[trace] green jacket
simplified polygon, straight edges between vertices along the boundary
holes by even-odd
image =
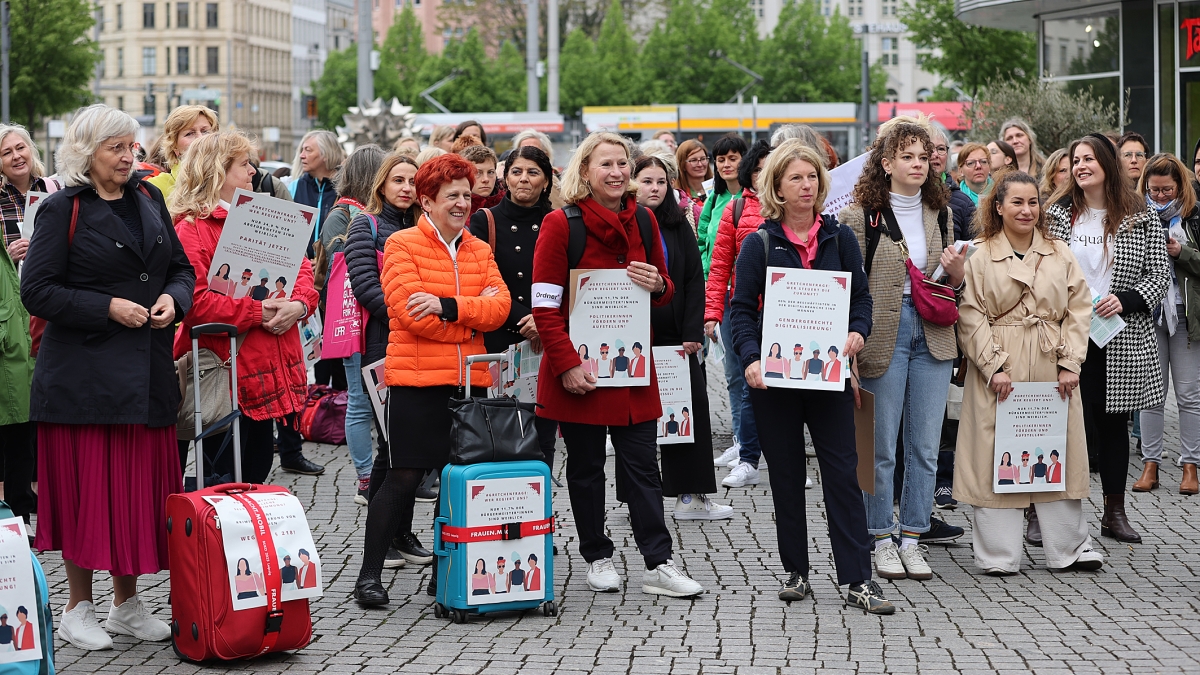
[[[711,260],[719,224],[725,207],[733,199],[741,196],[740,189],[736,194],[727,191],[719,194],[714,192],[706,200],[703,207],[698,225],[698,242],[701,254],[705,279],[708,276],[711,264]]]
[[[30,317],[21,300],[18,275],[14,262],[5,251],[0,257],[0,425],[18,424],[29,421],[30,399],[34,362],[31,353]]]
[[[1171,261],[1179,283],[1184,306],[1189,342],[1200,342],[1200,205],[1182,222],[1189,241],[1183,243],[1179,257]]]

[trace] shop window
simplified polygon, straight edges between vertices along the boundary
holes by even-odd
[[[1052,77],[1069,77],[1115,73],[1120,70],[1120,27],[1119,12],[1115,10],[1109,12],[1093,13],[1084,16],[1050,19],[1042,22],[1043,57],[1046,62],[1041,67]],[[1046,59],[1045,55],[1054,51],[1052,46],[1057,46],[1058,59]]]

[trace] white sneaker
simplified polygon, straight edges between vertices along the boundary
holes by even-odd
[[[719,466],[727,465],[731,461],[736,460],[739,456],[741,447],[740,442],[736,441],[718,457],[714,461],[714,466],[721,467]]]
[[[881,577],[887,579],[903,579],[908,576],[904,565],[901,560],[899,551],[893,542],[889,542],[882,546],[877,546],[874,551],[875,571]]]
[[[736,456],[726,464],[727,468],[732,469],[736,468],[741,463],[740,456]],[[759,469],[767,469],[767,463],[765,457],[760,454],[758,466]]]
[[[729,488],[743,487],[749,485],[757,485],[760,481],[760,470],[747,463],[739,463],[722,482],[722,486]]]
[[[606,457],[615,456],[615,447],[612,442],[611,436],[606,436]]]
[[[643,581],[642,589],[644,593],[677,597],[690,597],[699,595],[704,592],[703,587],[698,583],[679,570],[671,560],[667,560],[654,569],[646,571]]]
[[[707,495],[682,494],[678,497],[672,516],[677,520],[718,520],[731,518],[734,512],[734,507],[713,502]]]
[[[78,603],[73,609],[62,613],[57,633],[59,637],[78,648],[89,651],[113,649],[113,643],[111,637],[99,623],[96,617],[94,605],[90,602],[84,601]]]
[[[596,592],[620,592],[620,578],[615,569],[612,558],[604,558],[590,563],[587,570],[587,582],[590,589]]]
[[[111,606],[104,628],[114,633],[129,635],[138,639],[146,641],[165,641],[171,638],[171,630],[166,623],[152,616],[150,609],[138,595],[131,597],[119,606]]]
[[[814,487],[814,483],[811,477],[806,476],[805,490],[806,489],[811,489]]]
[[[931,569],[925,560],[923,554],[928,552],[928,549],[925,545],[916,544],[899,549],[899,557],[905,570],[907,578],[917,580],[927,580],[932,579],[933,574]]]

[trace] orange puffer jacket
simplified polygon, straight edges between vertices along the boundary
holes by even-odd
[[[385,381],[388,386],[413,386],[464,385],[464,358],[485,353],[483,335],[502,326],[507,318],[511,302],[509,293],[487,244],[464,229],[458,242],[455,259],[427,216],[421,216],[416,226],[394,233],[386,242],[381,280],[390,319],[390,333],[385,365]],[[448,321],[433,313],[418,321],[405,309],[410,295],[424,291],[443,299],[452,298],[457,309],[457,319]],[[490,386],[491,380],[486,364],[474,365],[471,386]],[[486,287],[495,287],[499,292],[489,297],[480,296]]]

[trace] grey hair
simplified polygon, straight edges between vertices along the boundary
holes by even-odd
[[[664,144],[664,150],[660,152],[649,153],[654,157],[664,163],[666,170],[668,182],[672,185],[676,183],[679,177],[679,169],[673,153],[670,153]]]
[[[135,135],[140,126],[134,118],[125,112],[104,104],[96,104],[77,110],[57,152],[57,164],[64,187],[86,186],[93,185],[89,174],[92,160],[101,143],[111,138]]]
[[[333,185],[340,197],[347,197],[364,204],[370,199],[376,174],[387,153],[377,144],[367,144],[358,147],[341,165],[333,179]]]
[[[338,170],[346,158],[346,153],[338,141],[337,135],[327,130],[314,130],[305,134],[298,145],[292,166],[292,171],[291,175],[297,179],[304,173],[301,167],[300,155],[305,142],[311,139],[315,142],[318,150],[325,161],[327,170],[334,172]]]
[[[638,147],[642,154],[659,156],[671,153],[669,148],[664,142],[654,139],[642,142]]]
[[[15,124],[10,124],[8,125],[0,125],[0,144],[2,144],[5,138],[10,134],[17,134],[22,141],[30,148],[31,160],[30,177],[34,180],[45,176],[46,170],[44,165],[41,160],[39,148],[34,143],[30,135],[23,125]],[[0,184],[7,184],[7,178],[0,175]]]
[[[553,150],[551,141],[548,135],[542,132],[532,129],[527,129],[518,133],[512,140],[512,148],[519,148],[524,141],[531,139],[536,139],[539,146],[553,164]]]
[[[771,135],[770,142],[772,148],[777,148],[785,141],[795,139],[802,141],[805,145],[815,150],[824,162],[824,166],[828,167],[830,163],[830,158],[827,153],[819,133],[810,126],[802,124],[788,124],[782,126]]]

